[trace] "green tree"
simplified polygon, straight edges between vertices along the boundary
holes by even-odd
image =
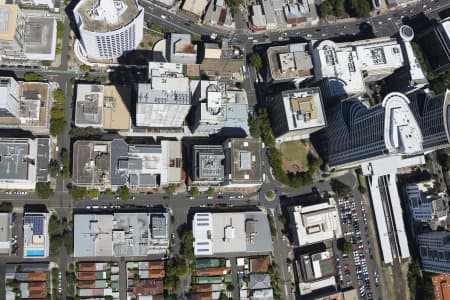
[[[67,254],[70,255],[73,253],[73,231],[65,231],[63,235],[63,242],[66,249]]]
[[[72,195],[73,200],[78,201],[82,200],[87,197],[87,192],[86,188],[82,187],[75,187],[70,190],[71,197]]]
[[[46,182],[47,183],[41,182],[38,183],[37,182],[35,188],[37,196],[42,199],[47,199],[53,195],[53,191],[50,186],[50,183]]]
[[[61,226],[60,221],[57,215],[56,214],[52,214],[49,220],[48,232],[50,236],[60,235],[61,233]]]
[[[104,193],[105,193],[105,196],[110,197],[113,195],[113,194],[110,188],[107,188]]]
[[[96,199],[98,198],[100,193],[98,189],[92,189],[88,191],[88,197],[92,199]]]
[[[49,248],[50,256],[51,258],[55,258],[59,255],[60,249],[63,244],[63,240],[61,236],[62,235],[55,235],[50,237],[50,250]]]
[[[193,245],[194,239],[192,232],[193,231],[188,231],[183,234],[181,240],[181,247],[180,252],[185,258],[189,260],[193,260],[195,258],[194,253]]]
[[[265,198],[272,199],[275,197],[275,194],[273,190],[268,190],[270,191],[267,191],[265,195],[267,197]]]
[[[124,201],[129,199],[130,195],[129,194],[129,190],[127,186],[121,186],[117,191],[118,194],[122,201],[123,199]]]
[[[63,90],[62,89],[58,89],[53,91],[53,100],[59,104],[63,104],[65,101],[65,94]]]
[[[63,119],[51,119],[50,122],[50,134],[53,136],[57,136],[63,133],[67,124],[65,120]]]
[[[345,14],[345,0],[336,0],[335,5],[335,16],[338,17],[343,17]]]
[[[321,3],[318,8],[319,17],[323,19],[324,19],[329,15],[331,14],[332,9],[330,3],[326,1],[325,1]]]
[[[42,61],[40,62],[42,66],[47,66],[47,67],[51,66],[52,62],[53,61]]]
[[[347,241],[345,241],[344,244],[343,249],[343,253],[345,253],[347,255],[351,255],[353,251],[353,247],[351,242]]]
[[[215,192],[215,189],[212,187],[211,187],[204,193],[208,196],[214,196]]]
[[[103,135],[103,131],[99,128],[90,127],[84,128],[73,127],[70,131],[70,133],[69,133],[72,138],[86,138],[99,137]]]
[[[26,81],[43,81],[46,79],[41,75],[37,74],[33,72],[26,72],[24,75],[25,82]]]
[[[333,191],[334,192],[340,197],[346,196],[347,195],[351,192],[351,188],[342,182],[336,179],[331,179],[330,184],[331,187]]]
[[[233,14],[236,14],[234,13],[238,12],[239,8],[243,3],[243,0],[226,0],[226,2],[227,6],[231,9]]]
[[[59,167],[59,162],[57,160],[51,159],[49,165],[49,172],[51,176],[52,177],[56,177],[57,173],[58,174],[60,166]]]
[[[199,196],[200,193],[198,187],[193,186],[193,187],[190,188],[189,193],[191,196],[195,197]]]
[[[250,66],[254,67],[256,70],[260,70],[258,69],[262,68],[262,60],[259,54],[255,53],[252,53],[249,58],[249,62]]]
[[[58,21],[57,24],[57,37],[58,39],[62,39],[64,36],[64,23],[62,21]]]
[[[365,0],[349,0],[349,2],[350,12],[353,17],[364,18],[370,17],[369,16],[370,12],[370,8],[369,1]]]
[[[436,152],[436,155],[437,161],[444,171],[448,171],[450,168],[450,161],[449,156],[446,150],[440,150]]]
[[[165,189],[166,194],[168,195],[172,195],[174,194],[176,190],[176,186],[172,184],[168,186]]]
[[[79,67],[82,72],[89,72],[90,70],[90,66],[86,65],[82,64],[84,65],[82,65]]]

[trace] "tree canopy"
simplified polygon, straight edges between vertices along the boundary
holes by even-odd
[[[47,199],[53,195],[53,191],[50,186],[50,183],[38,182],[40,183],[36,183],[36,185],[35,190],[38,197],[42,199]]]
[[[72,195],[73,200],[79,201],[84,199],[87,195],[87,191],[86,188],[82,187],[75,187],[70,190],[71,197]]]
[[[200,195],[200,193],[198,187],[194,186],[192,186],[189,191],[189,194],[194,197],[196,197]]]
[[[122,201],[123,200],[128,200],[130,196],[129,194],[129,190],[127,186],[121,186],[117,191],[118,194]]]
[[[33,72],[26,72],[24,75],[25,82],[26,81],[44,81],[45,79],[43,75],[37,74]]]
[[[262,60],[259,54],[255,53],[252,53],[249,58],[249,62],[250,66],[251,66],[258,70],[262,67]]]

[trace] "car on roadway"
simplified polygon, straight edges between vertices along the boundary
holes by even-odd
[[[215,198],[212,196],[208,196],[207,199],[209,200],[213,200]]]

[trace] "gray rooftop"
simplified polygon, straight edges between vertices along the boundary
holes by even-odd
[[[36,165],[37,163],[36,172],[36,178],[37,182],[47,182],[48,180],[48,176],[49,172],[48,167],[50,159],[50,140],[47,138],[38,138],[37,141],[37,154]]]
[[[223,161],[225,157],[222,145],[195,145],[193,148],[193,159],[195,172],[194,176],[194,180],[205,180],[216,179],[223,180],[224,172],[224,163]]]
[[[167,87],[172,89],[153,89],[152,84],[150,83],[139,83],[138,86],[138,103],[155,104],[166,104],[187,105],[191,104],[190,94],[189,89],[183,90],[178,90],[175,85],[171,87]],[[179,81],[183,80],[183,78],[167,78],[160,81],[163,83],[169,82],[173,80],[175,84]],[[155,78],[151,80],[160,80]]]
[[[128,144],[122,139],[116,139],[111,142],[111,150],[110,169],[111,185],[116,186],[120,186],[126,184],[127,180],[125,171],[119,170],[119,163],[120,159],[128,158]]]
[[[95,141],[76,141],[73,146],[73,176],[74,184],[83,186],[98,185],[103,185],[105,176],[107,178],[110,173],[111,146],[109,142]],[[101,147],[106,147],[106,152],[101,152],[97,149],[93,149],[100,146]]]
[[[91,229],[91,222],[95,220],[95,215],[88,215],[78,214],[74,216],[74,257],[95,257],[95,244],[93,236],[94,232]]]
[[[236,138],[228,139],[224,144],[226,158],[225,169],[225,178],[227,174],[231,174],[231,178],[229,180],[234,183],[262,183],[262,170],[261,166],[262,148],[261,139]]]
[[[26,157],[29,153],[29,144],[25,142],[9,142],[0,141],[0,179],[27,179],[28,175],[28,162],[26,161]]]
[[[149,228],[150,217],[149,213],[114,213],[113,237],[113,248],[115,256],[146,256],[148,252]],[[116,236],[114,233],[119,233]]]
[[[270,275],[268,274],[250,274],[248,288],[254,290],[259,289],[263,289],[270,288],[271,286],[271,282]]]
[[[26,22],[25,26],[24,39],[24,52],[27,53],[49,54],[54,51],[53,46],[53,42],[55,42],[56,36],[55,29],[56,31],[56,21],[54,17],[34,16],[28,16]]]
[[[11,215],[8,213],[0,213],[0,243],[8,243],[7,245],[3,244],[0,248],[0,254],[8,254],[10,250],[10,247],[9,243],[11,239],[11,234],[10,225]],[[5,247],[2,246],[5,245]]]

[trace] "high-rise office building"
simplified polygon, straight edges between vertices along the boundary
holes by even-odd
[[[450,91],[437,96],[431,96],[419,91],[408,96],[398,93],[390,93],[384,98],[383,102],[375,106],[368,108],[359,101],[354,99],[343,101],[328,111],[327,116],[328,125],[325,134],[326,138],[325,155],[330,166],[339,168],[359,165],[363,162],[391,155],[416,154],[449,146],[448,123],[448,109],[450,102]]]
[[[450,274],[450,233],[445,231],[441,231],[437,232],[431,232],[417,235],[417,244],[418,246],[422,264],[422,268],[426,271],[438,273]]]
[[[95,59],[111,59],[119,57],[126,52],[136,49],[142,40],[143,36],[144,14],[144,10],[136,0],[82,0],[74,7],[74,14],[80,35],[83,55]]]

